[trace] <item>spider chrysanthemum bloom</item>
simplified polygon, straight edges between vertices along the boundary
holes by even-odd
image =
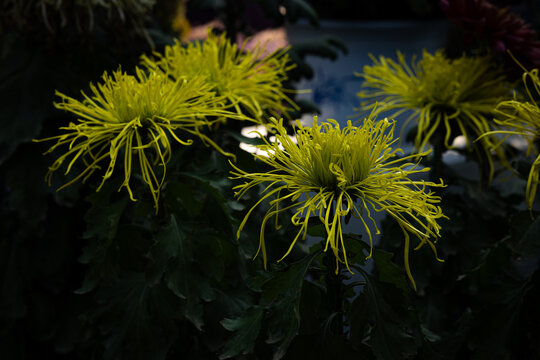
[[[325,250],[331,249],[337,259],[336,264],[343,263],[349,269],[342,231],[342,218],[348,215],[360,219],[372,245],[372,231],[380,233],[370,211],[385,212],[396,220],[403,231],[405,239],[404,261],[407,274],[414,285],[409,265],[409,252],[410,234],[419,239],[418,249],[426,243],[435,251],[434,241],[439,237],[438,219],[444,216],[439,206],[440,198],[430,191],[430,187],[439,187],[444,185],[420,180],[412,180],[408,176],[430,170],[410,161],[413,155],[397,158],[402,149],[391,147],[397,141],[393,139],[394,123],[387,120],[375,122],[370,115],[359,128],[349,122],[342,130],[334,119],[319,125],[315,117],[312,127],[303,127],[299,122],[295,128],[296,144],[289,136],[281,120],[273,124],[276,131],[276,139],[274,143],[267,142],[259,147],[263,154],[254,156],[272,169],[265,173],[248,173],[233,165],[232,178],[246,180],[244,184],[235,186],[236,196],[240,197],[253,187],[264,186],[260,199],[247,213],[238,230],[238,237],[254,209],[266,199],[270,199],[270,207],[262,221],[260,233],[260,245],[257,254],[261,251],[266,266],[265,226],[270,218],[290,209],[294,211],[291,220],[293,224],[300,227],[296,236],[282,259],[288,255],[299,238],[305,239],[310,216],[317,215],[326,228],[327,236]]]
[[[230,113],[223,109],[223,99],[216,96],[202,78],[172,81],[160,74],[147,74],[137,68],[135,77],[118,70],[109,75],[105,71],[100,84],[90,84],[91,96],[81,92],[84,100],[80,101],[56,91],[61,101],[54,104],[57,108],[77,115],[77,121],[61,128],[63,134],[35,141],[57,141],[46,153],[50,153],[59,148],[66,148],[66,152],[57,158],[49,168],[46,178],[49,184],[53,173],[67,162],[66,175],[70,172],[74,164],[78,162],[84,164],[84,169],[75,178],[59,188],[59,190],[81,179],[85,181],[97,170],[103,170],[103,178],[97,192],[121,165],[116,164],[122,161],[124,180],[121,187],[126,187],[131,199],[136,200],[129,185],[134,167],[139,169],[143,180],[151,190],[157,212],[160,189],[165,177],[166,165],[171,155],[171,139],[183,145],[191,145],[193,136],[213,146],[220,152],[225,152],[201,131],[211,124],[206,118],[225,116]],[[156,167],[163,167],[160,177],[156,171]]]
[[[219,36],[209,33],[208,38],[202,42],[193,42],[184,46],[178,42],[171,46],[166,47],[163,54],[155,53],[153,58],[142,55],[141,64],[152,71],[161,72],[175,79],[184,78],[188,79],[197,76],[204,76],[207,82],[213,85],[213,89],[217,94],[225,97],[228,101],[230,106],[239,114],[244,114],[251,117],[258,122],[266,122],[267,115],[280,117],[287,116],[291,108],[298,108],[287,95],[282,83],[287,80],[287,71],[294,67],[285,49],[264,56],[264,47],[258,46],[251,50],[246,49],[245,45],[239,48],[236,44],[232,44],[223,34]]]
[[[443,140],[445,148],[452,148],[450,140],[459,135],[466,137],[468,149],[481,153],[488,162],[491,178],[493,174],[493,162],[489,150],[496,141],[493,137],[486,136],[478,143],[472,142],[480,136],[494,129],[493,115],[496,105],[501,101],[509,98],[511,86],[505,79],[501,69],[490,62],[490,58],[485,56],[473,57],[464,56],[457,59],[449,59],[439,50],[433,55],[424,50],[422,59],[417,61],[413,58],[411,66],[407,64],[404,55],[398,52],[398,62],[381,56],[378,60],[372,57],[374,64],[370,66],[364,66],[363,73],[357,75],[364,78],[363,90],[357,95],[364,100],[361,104],[361,110],[374,110],[373,100],[379,101],[375,110],[376,114],[393,110],[392,118],[406,112],[411,112],[406,123],[415,120],[418,126],[414,143],[418,151],[423,151],[437,133]],[[505,159],[502,149],[497,149],[497,155],[501,160]]]
[[[529,79],[535,92],[540,96],[540,81],[538,69],[523,73],[523,80],[525,87],[525,92],[529,101],[510,100],[501,102],[497,107],[496,112],[497,116],[495,120],[503,129],[493,133],[511,134],[520,135],[526,138],[529,144],[527,152],[529,154],[540,149],[535,149],[535,144],[540,138],[540,108],[536,99],[532,94],[528,79]],[[531,211],[535,197],[539,181],[540,163],[540,154],[533,163],[529,173],[526,189],[526,206]]]

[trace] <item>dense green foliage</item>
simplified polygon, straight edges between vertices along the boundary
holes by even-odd
[[[106,70],[132,69],[141,55],[173,43],[172,37],[149,18],[145,28],[113,25],[102,9],[96,9],[93,31],[72,31],[71,24],[52,33],[38,20],[28,29],[5,20],[0,29],[0,175],[0,353],[4,359],[486,359],[540,359],[538,304],[540,300],[540,219],[538,195],[531,211],[525,210],[525,188],[534,157],[510,146],[504,150],[516,174],[497,163],[493,185],[486,187],[480,180],[481,166],[468,150],[460,151],[465,161],[452,164],[442,162],[443,138],[432,142],[435,152],[422,165],[432,166],[431,179],[443,178],[447,187],[436,190],[448,220],[440,219],[441,235],[436,247],[443,263],[436,262],[428,247],[409,253],[417,291],[412,290],[401,255],[404,251],[402,228],[390,216],[380,224],[382,238],[367,261],[370,247],[367,235],[343,233],[351,274],[341,266],[337,274],[334,254],[322,251],[328,234],[316,216],[310,222],[308,242],[299,242],[285,260],[278,262],[299,230],[290,223],[291,213],[280,213],[281,230],[269,225],[266,234],[268,269],[264,270],[262,258],[252,259],[259,245],[260,221],[247,221],[239,239],[235,234],[246,213],[260,198],[260,189],[252,188],[239,200],[234,197],[228,157],[198,141],[187,147],[171,141],[171,155],[156,214],[153,198],[141,176],[134,175],[131,187],[138,200],[134,203],[124,191],[118,192],[123,176],[112,177],[96,192],[103,178],[96,174],[83,184],[77,183],[56,193],[56,189],[76,175],[55,174],[50,188],[43,180],[54,157],[42,155],[50,145],[31,141],[57,135],[58,129],[77,118],[53,107],[55,89],[76,96]],[[238,122],[230,121],[204,133],[223,150],[235,155],[237,165],[247,172],[267,172],[270,167],[239,148],[239,142],[258,144],[262,141],[242,137]],[[288,75],[291,80],[313,74],[304,59],[311,53],[334,58],[339,45],[332,38],[292,47],[288,53],[297,66]],[[308,15],[315,22],[314,11],[305,0],[289,0],[293,15]],[[255,209],[250,218],[263,219],[269,207],[268,201]],[[277,1],[257,1],[270,10]],[[143,24],[138,11],[132,23]]]

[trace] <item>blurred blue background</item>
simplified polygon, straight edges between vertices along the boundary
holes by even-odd
[[[298,98],[312,101],[321,109],[320,119],[334,118],[342,125],[355,114],[354,108],[359,105],[359,100],[356,94],[360,89],[362,80],[353,74],[362,72],[364,65],[373,64],[368,54],[396,58],[396,51],[402,51],[408,60],[414,54],[421,55],[423,49],[433,52],[444,47],[450,23],[445,18],[437,20],[415,20],[369,21],[355,22],[323,20],[319,29],[314,28],[306,22],[287,26],[287,32],[290,43],[294,45],[301,42],[324,36],[332,36],[344,42],[348,49],[348,54],[341,53],[335,61],[314,56],[308,56],[307,61],[313,68],[315,76],[309,80],[303,80],[297,83],[297,89],[311,89],[310,93],[299,94]],[[303,120],[311,121],[311,115],[304,115]]]

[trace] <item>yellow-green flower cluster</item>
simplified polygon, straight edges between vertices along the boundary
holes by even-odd
[[[398,62],[381,56],[378,60],[372,57],[373,65],[364,67],[361,77],[365,80],[363,85],[365,89],[357,95],[366,101],[362,102],[362,110],[370,110],[375,107],[374,100],[379,101],[375,110],[377,114],[388,111],[396,111],[391,115],[394,117],[406,112],[410,112],[407,123],[413,120],[417,122],[418,128],[415,139],[415,147],[422,152],[436,133],[444,133],[444,144],[446,148],[451,148],[450,140],[458,135],[463,135],[467,140],[469,147],[474,146],[488,159],[492,177],[493,165],[489,151],[497,141],[492,136],[484,136],[476,145],[472,142],[482,135],[493,130],[495,126],[493,119],[494,110],[499,102],[509,98],[511,87],[505,79],[501,69],[493,65],[488,56],[469,57],[465,56],[455,59],[448,59],[441,50],[432,54],[424,50],[422,59],[416,62],[414,57],[409,67],[403,54],[398,52]],[[497,155],[504,161],[504,152],[497,148]]]
[[[163,54],[156,53],[154,59],[143,55],[140,63],[151,71],[161,72],[174,79],[204,76],[207,82],[213,85],[213,90],[218,94],[228,99],[230,106],[239,114],[244,114],[253,118],[256,122],[263,123],[267,122],[267,115],[279,117],[288,115],[291,108],[297,108],[293,101],[286,95],[282,83],[287,80],[287,71],[293,67],[285,48],[264,57],[264,47],[258,45],[253,49],[247,52],[245,45],[239,48],[228,40],[224,34],[218,36],[209,32],[207,41],[188,44],[184,46],[178,42],[171,46],[166,47]]]
[[[264,112],[279,114],[287,112],[285,103],[293,103],[283,92],[281,84],[286,78],[286,72],[290,67],[287,55],[282,51],[260,59],[263,49],[259,47],[252,52],[238,48],[223,37],[210,36],[207,41],[182,47],[178,44],[166,48],[165,55],[155,54],[160,60],[156,62],[146,57],[142,57],[142,67],[135,70],[135,75],[130,75],[119,70],[109,75],[105,73],[99,85],[90,84],[91,95],[82,93],[83,101],[78,100],[57,92],[62,101],[54,105],[58,108],[73,113],[78,117],[77,122],[61,128],[65,133],[38,141],[55,140],[56,144],[50,148],[48,153],[66,145],[69,149],[55,161],[49,169],[47,179],[50,183],[52,174],[67,162],[66,175],[77,161],[84,163],[85,169],[61,189],[81,179],[85,180],[107,163],[98,191],[120,166],[117,160],[123,160],[124,181],[122,185],[129,193],[131,199],[136,200],[129,184],[133,171],[134,157],[143,180],[151,190],[157,212],[160,189],[165,179],[166,167],[171,155],[171,139],[183,145],[190,145],[194,136],[226,155],[232,155],[225,152],[205,134],[202,130],[225,119],[250,120],[262,120]],[[159,173],[157,167],[163,168]]]
[[[497,107],[496,111],[497,115],[496,121],[504,130],[495,131],[495,133],[514,134],[521,135],[525,137],[529,143],[528,154],[535,151],[534,142],[540,140],[540,108],[529,87],[527,79],[529,79],[535,92],[540,96],[540,82],[538,69],[523,73],[523,80],[525,87],[525,91],[529,101],[520,101],[516,99],[501,102]],[[528,209],[531,210],[536,194],[539,181],[540,163],[540,154],[533,163],[529,172],[526,190],[526,204]]]
[[[265,140],[265,144],[258,146],[263,154],[254,156],[272,169],[264,173],[248,173],[233,165],[232,177],[247,181],[235,187],[237,197],[241,197],[251,188],[264,185],[261,198],[247,213],[238,230],[238,237],[255,208],[265,200],[270,199],[270,207],[262,221],[259,248],[266,266],[267,257],[265,247],[265,225],[271,217],[290,209],[295,209],[291,219],[293,224],[300,227],[296,236],[282,259],[288,255],[299,238],[305,239],[311,214],[317,216],[326,228],[327,235],[325,251],[331,248],[337,260],[349,268],[342,230],[342,218],[348,214],[360,219],[372,244],[372,228],[380,233],[370,211],[385,212],[395,219],[403,231],[405,239],[404,261],[408,277],[414,282],[409,265],[409,252],[410,234],[419,239],[417,249],[427,243],[435,251],[434,242],[439,235],[440,227],[436,221],[444,216],[439,206],[440,198],[428,189],[444,185],[420,180],[411,180],[409,176],[430,170],[410,162],[413,156],[423,156],[428,153],[397,157],[403,151],[398,148],[392,149],[395,122],[386,120],[376,122],[370,115],[359,128],[349,122],[342,130],[334,119],[319,125],[315,117],[312,127],[304,127],[298,122],[295,131],[296,142],[288,135],[282,120],[272,122],[276,132],[276,140],[271,143]]]
[[[135,200],[130,185],[133,165],[137,163],[144,182],[150,187],[157,211],[160,189],[165,177],[165,166],[171,155],[170,138],[184,145],[190,145],[194,140],[180,137],[193,135],[212,145],[220,151],[224,153],[214,142],[201,132],[202,128],[210,125],[208,117],[218,117],[231,115],[223,109],[224,99],[216,96],[211,90],[211,86],[201,78],[181,79],[174,81],[160,74],[153,73],[147,74],[138,68],[134,76],[118,70],[110,74],[104,73],[101,84],[90,84],[91,95],[82,92],[83,100],[78,100],[57,92],[62,101],[54,105],[58,108],[73,113],[78,117],[77,122],[61,128],[65,133],[37,141],[55,140],[56,144],[46,152],[50,153],[60,147],[68,146],[68,150],[50,166],[47,179],[50,184],[52,174],[67,162],[66,175],[70,172],[74,164],[78,161],[84,163],[85,169],[59,190],[81,179],[85,181],[97,170],[101,170],[104,163],[107,163],[98,191],[119,166],[116,162],[123,162],[124,180],[122,184],[128,191],[131,199]],[[156,173],[155,166],[163,167],[161,177]]]

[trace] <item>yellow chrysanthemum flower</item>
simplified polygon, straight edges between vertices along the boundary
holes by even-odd
[[[444,144],[446,148],[452,148],[450,140],[457,135],[462,135],[467,139],[468,147],[474,146],[487,159],[490,170],[490,180],[493,175],[493,164],[489,150],[497,140],[489,136],[484,136],[479,143],[473,144],[473,141],[483,134],[494,130],[495,124],[492,120],[496,105],[501,101],[509,98],[511,86],[505,79],[501,69],[493,65],[488,56],[469,57],[465,56],[457,59],[449,59],[439,50],[433,55],[424,50],[422,59],[416,63],[414,56],[410,67],[406,62],[404,55],[398,51],[398,62],[382,57],[378,60],[373,57],[374,66],[364,66],[363,73],[357,75],[364,78],[364,90],[358,93],[359,97],[366,100],[361,105],[362,110],[374,109],[373,100],[379,101],[375,111],[378,114],[383,112],[395,110],[391,117],[410,111],[406,124],[413,120],[417,122],[418,128],[415,139],[415,147],[422,152],[436,133],[444,134]],[[501,160],[505,159],[502,149],[497,148],[497,155]]]
[[[368,224],[370,220],[377,234],[379,230],[369,211],[385,212],[395,219],[403,231],[405,239],[404,261],[407,274],[414,286],[414,282],[409,265],[409,243],[411,234],[420,239],[416,250],[427,243],[435,251],[434,241],[429,238],[438,238],[440,227],[436,220],[445,216],[438,205],[440,198],[430,191],[429,187],[440,187],[445,185],[421,180],[410,180],[410,175],[428,171],[430,168],[419,168],[417,163],[409,162],[413,156],[424,156],[428,152],[399,158],[395,157],[403,150],[391,147],[395,142],[393,136],[395,123],[387,120],[376,122],[370,115],[359,128],[349,122],[343,130],[334,119],[319,125],[315,117],[312,127],[303,127],[299,122],[295,128],[296,144],[289,136],[281,121],[274,121],[273,126],[277,132],[275,142],[258,146],[264,155],[253,155],[273,168],[265,173],[248,173],[233,165],[232,178],[247,180],[244,184],[235,187],[237,197],[241,197],[250,189],[261,184],[265,186],[262,197],[247,213],[238,230],[238,237],[253,210],[266,199],[275,196],[262,222],[260,233],[260,244],[257,255],[261,250],[266,267],[266,255],[264,234],[267,221],[273,216],[289,209],[295,209],[291,219],[292,223],[301,227],[282,259],[288,255],[299,238],[305,239],[310,215],[317,215],[327,230],[326,250],[331,248],[337,260],[349,269],[342,231],[342,217],[350,215],[361,220],[372,245],[372,230]]]
[[[162,72],[175,79],[202,76],[206,77],[207,82],[213,85],[217,94],[225,97],[238,114],[248,115],[258,122],[266,122],[266,115],[281,117],[287,115],[291,108],[298,109],[293,101],[286,95],[282,84],[287,78],[287,71],[294,67],[289,58],[285,48],[264,57],[264,47],[257,46],[252,50],[248,50],[243,46],[239,48],[228,40],[224,34],[217,36],[209,32],[208,37],[204,42],[193,42],[184,46],[178,42],[165,48],[164,55],[155,52],[155,60],[143,55],[140,63],[151,71]]]
[[[83,182],[107,162],[102,181],[97,190],[101,189],[106,180],[110,178],[117,167],[117,161],[123,161],[124,180],[122,186],[126,188],[131,199],[135,201],[130,185],[134,158],[138,158],[139,171],[151,190],[157,212],[160,189],[165,177],[167,163],[171,155],[171,138],[183,145],[191,145],[192,139],[181,139],[176,130],[180,130],[183,135],[198,137],[206,144],[210,144],[223,154],[227,154],[200,130],[212,124],[206,118],[232,115],[223,109],[224,98],[218,98],[203,78],[181,79],[173,81],[159,74],[152,73],[148,75],[140,69],[136,69],[136,76],[130,75],[118,70],[109,75],[105,72],[101,83],[96,85],[90,84],[91,96],[82,92],[83,100],[79,101],[56,91],[62,101],[54,104],[57,108],[73,113],[78,117],[77,122],[61,128],[66,133],[48,138],[34,141],[46,141],[53,140],[57,142],[45,153],[50,153],[60,147],[67,146],[67,151],[50,166],[46,179],[50,183],[52,175],[64,162],[68,162],[66,175],[77,161],[83,162],[86,168],[72,180],[58,189],[62,189],[81,179]],[[164,167],[160,179],[156,173],[155,166]]]
[[[529,144],[527,154],[535,151],[534,142],[540,140],[540,108],[537,102],[533,96],[526,79],[530,79],[536,92],[540,97],[540,82],[538,69],[523,73],[523,80],[525,87],[525,91],[529,100],[528,102],[523,102],[516,99],[501,102],[497,107],[496,111],[497,117],[495,120],[504,130],[493,131],[493,133],[511,134],[524,136],[527,140]],[[533,163],[529,173],[526,189],[526,206],[531,211],[535,197],[539,181],[540,163],[540,154]]]

